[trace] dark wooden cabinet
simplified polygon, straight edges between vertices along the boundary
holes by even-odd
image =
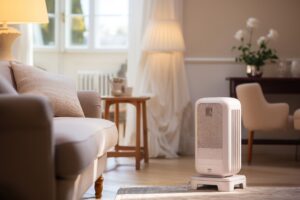
[[[235,90],[236,86],[242,84],[247,83],[251,83],[256,82],[260,84],[264,93],[267,94],[300,94],[300,77],[264,77],[260,78],[242,77],[229,77],[225,79],[228,80],[230,85],[230,96],[232,97],[236,97],[236,92]]]

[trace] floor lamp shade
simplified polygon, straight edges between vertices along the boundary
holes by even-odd
[[[143,50],[150,52],[166,52],[183,51],[185,50],[185,46],[183,37],[181,29],[179,23],[174,20],[162,20],[158,21],[154,21],[149,23],[146,29],[146,31],[143,40],[143,45],[142,43]]]
[[[15,39],[20,35],[19,31],[6,25],[10,24],[14,24],[35,23],[48,23],[48,16],[46,4],[45,0],[0,0],[0,60],[13,60],[13,56],[11,54],[12,49],[12,45]]]
[[[0,24],[13,24],[34,23],[48,23],[48,18],[47,9],[46,5],[45,0],[0,0]]]

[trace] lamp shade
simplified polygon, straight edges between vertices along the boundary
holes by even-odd
[[[0,24],[13,24],[34,23],[48,23],[48,15],[45,0],[0,0]]]
[[[185,50],[185,46],[183,37],[182,32],[180,26],[178,22],[174,20],[160,20],[158,21],[153,21],[148,24],[143,40],[142,47],[145,51],[151,51],[155,52],[160,51],[183,51]]]

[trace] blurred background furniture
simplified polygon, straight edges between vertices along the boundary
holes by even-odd
[[[299,130],[300,130],[300,109],[297,109],[294,113],[293,117],[294,125],[294,129]]]
[[[262,91],[261,86],[257,83],[250,83],[246,84],[241,84],[236,87],[236,94],[241,103],[242,111],[242,118],[244,126],[248,131],[248,164],[251,164],[252,158],[252,152],[253,140],[255,131],[265,131],[282,130],[288,128],[289,114],[289,105],[285,103],[268,103],[265,98]]]
[[[251,77],[227,77],[226,80],[228,80],[230,85],[229,88],[230,96],[232,97],[236,97],[236,86],[247,83],[259,83],[262,88],[263,92],[266,94],[300,94],[300,86],[299,88],[300,82],[300,77],[263,77],[259,78]]]
[[[28,199],[37,200],[41,199],[48,200],[76,200],[81,198],[81,197],[95,181],[95,191],[97,199],[101,197],[103,179],[102,174],[106,166],[107,151],[115,145],[117,141],[117,130],[114,123],[108,121],[100,118],[100,96],[95,92],[87,91],[78,93],[78,97],[86,118],[74,117],[53,117],[53,113],[46,98],[27,95],[18,95],[15,91],[14,77],[9,62],[0,62],[0,125],[1,129],[0,136],[0,155],[1,159],[0,170],[0,199]]]
[[[300,130],[300,109],[298,109],[294,112],[293,117],[293,121],[294,129],[296,130]],[[298,162],[298,145],[296,145],[296,159]]]
[[[235,98],[237,97],[236,92],[236,87],[241,84],[250,83],[258,83],[261,87],[264,94],[269,95],[291,95],[295,96],[300,94],[300,87],[297,86],[300,85],[300,77],[263,77],[259,78],[251,77],[228,77],[225,79],[229,81],[229,90],[230,96]],[[257,138],[253,140],[253,144],[259,144],[263,145],[267,144],[278,145],[296,145],[296,150],[300,143],[299,139],[286,138],[282,138],[273,139],[269,138],[267,139]],[[242,139],[243,145],[248,143],[247,139]]]

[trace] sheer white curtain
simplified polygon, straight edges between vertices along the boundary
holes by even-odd
[[[143,34],[146,26],[149,20],[153,5],[154,0],[130,0],[130,17],[129,24],[130,22],[129,40],[128,63],[128,70],[127,74],[128,80],[128,85],[133,87],[133,94],[138,95],[136,84],[138,83],[137,78],[141,74],[139,66],[143,56],[142,49],[141,47]],[[126,134],[123,142],[127,145],[135,145],[135,132],[136,132],[135,128],[136,116],[135,107],[131,106],[132,105],[127,105],[126,128]]]
[[[20,31],[22,33],[21,34],[16,40],[13,45],[13,55],[15,59],[19,62],[29,65],[33,65],[33,36],[32,25],[28,24],[23,24],[25,25],[15,25],[14,27]]]
[[[130,48],[129,55],[129,79],[133,80],[134,75],[136,72],[135,87],[135,93],[140,95],[146,93],[151,94],[152,98],[147,105],[148,131],[149,139],[149,151],[150,157],[163,157],[172,158],[176,157],[179,150],[180,133],[182,129],[183,118],[183,114],[190,101],[189,93],[186,78],[183,55],[181,52],[171,53],[162,53],[156,56],[141,51],[141,40],[146,26],[149,21],[162,20],[166,20],[171,19],[180,21],[181,13],[181,0],[146,0],[139,5],[143,13],[142,21],[133,30],[138,36],[134,36],[134,47]],[[134,117],[133,112],[129,111],[129,117],[126,134],[127,143],[134,143],[135,138],[134,121]]]

